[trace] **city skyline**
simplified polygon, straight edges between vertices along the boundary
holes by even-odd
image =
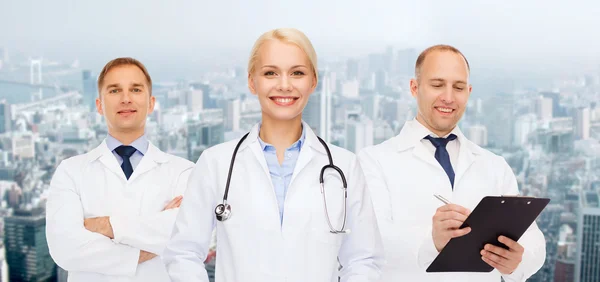
[[[551,202],[536,221],[546,237],[547,257],[544,266],[528,282],[598,281],[600,273],[592,261],[600,256],[600,245],[592,242],[600,233],[600,66],[600,37],[595,36],[600,20],[596,12],[600,4],[590,1],[508,1],[493,3],[453,1],[308,1],[293,3],[267,0],[222,2],[186,1],[175,5],[166,2],[109,0],[99,3],[86,3],[73,0],[39,1],[0,0],[0,20],[0,202],[0,262],[10,263],[0,271],[22,276],[48,272],[53,266],[44,245],[43,222],[36,217],[35,241],[20,235],[31,219],[22,210],[43,210],[50,180],[58,163],[66,158],[86,152],[100,143],[108,133],[103,118],[95,112],[97,76],[104,64],[115,57],[133,56],[146,65],[154,83],[153,89],[158,105],[146,122],[146,133],[150,141],[165,152],[195,161],[206,148],[240,137],[261,119],[260,104],[247,88],[246,64],[252,44],[261,33],[276,27],[295,27],[305,32],[312,41],[319,57],[319,83],[304,109],[303,118],[316,133],[333,144],[354,152],[396,136],[405,122],[416,116],[416,103],[408,88],[417,55],[428,46],[441,43],[454,45],[464,53],[471,65],[470,82],[474,89],[459,127],[470,141],[503,157],[513,169],[522,195],[551,198]],[[45,265],[36,268],[23,262],[24,257],[44,258]],[[65,271],[58,268],[58,281],[65,281]]]
[[[30,54],[65,61],[79,60],[83,68],[98,70],[108,60],[122,56],[133,56],[145,62],[153,69],[167,68],[174,73],[211,69],[225,65],[244,65],[254,40],[263,32],[276,27],[295,27],[305,32],[313,42],[320,58],[337,61],[383,51],[381,46],[393,46],[399,49],[413,48],[419,51],[431,45],[442,43],[456,45],[474,62],[473,68],[512,70],[533,74],[542,72],[565,73],[580,70],[600,70],[600,39],[591,35],[600,22],[593,12],[600,4],[589,1],[575,1],[566,6],[559,1],[535,1],[519,2],[452,4],[441,1],[427,1],[415,3],[410,1],[377,1],[367,4],[357,0],[347,1],[309,1],[291,8],[289,4],[266,0],[250,3],[240,1],[234,5],[222,3],[186,2],[179,5],[170,5],[160,2],[149,3],[140,1],[89,3],[84,4],[69,0],[38,2],[29,0],[10,3],[10,9],[0,9],[0,46]]]

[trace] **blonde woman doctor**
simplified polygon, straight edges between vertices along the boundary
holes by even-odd
[[[302,112],[317,84],[317,58],[311,43],[303,33],[295,29],[276,29],[265,33],[257,40],[252,50],[248,67],[248,82],[250,91],[257,96],[262,108],[262,120],[243,138],[215,146],[203,152],[190,177],[186,197],[182,203],[170,243],[163,257],[172,281],[209,281],[203,263],[208,253],[212,230],[216,225],[217,235],[216,282],[259,281],[317,282],[344,281],[378,281],[384,260],[380,235],[364,176],[354,153],[321,141],[306,123],[302,122]]]

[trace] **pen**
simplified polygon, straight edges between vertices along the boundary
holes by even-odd
[[[435,195],[434,193],[434,197],[441,201],[445,204],[450,204],[451,202],[443,197],[444,196],[439,195]]]

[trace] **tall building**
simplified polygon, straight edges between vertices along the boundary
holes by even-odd
[[[378,94],[373,94],[363,99],[363,111],[366,116],[370,119],[374,121],[378,119],[382,116],[381,103],[383,96]]]
[[[536,142],[542,145],[543,149],[549,152],[555,153],[562,152],[570,152],[573,148],[573,119],[569,117],[552,118],[545,128],[536,130]]]
[[[201,112],[197,120],[188,120],[187,125],[187,141],[188,159],[195,162],[204,150],[213,146],[224,142],[224,128],[223,113],[222,109],[211,109],[209,110],[205,110]]]
[[[538,119],[544,121],[549,120],[553,118],[553,101],[551,98],[547,98],[543,96],[539,96],[535,101],[535,108]]]
[[[230,131],[236,131],[240,130],[241,108],[241,102],[239,98],[224,101],[223,106],[223,117],[225,126],[225,130]]]
[[[468,139],[479,146],[483,147],[487,146],[488,141],[487,138],[487,129],[485,126],[481,125],[473,125],[475,126],[471,126],[467,129],[467,133]]]
[[[324,79],[323,71],[320,71],[318,77],[318,82],[315,90],[311,96],[310,94],[309,100],[303,112],[303,119],[311,128],[317,135],[320,134],[321,122],[321,92],[323,91]]]
[[[590,110],[587,106],[583,108],[579,108],[575,111],[573,119],[575,132],[575,138],[578,140],[586,140],[590,138],[590,130],[591,126],[590,117]]]
[[[553,117],[562,117],[566,116],[566,113],[565,108],[561,107],[560,102],[560,100],[561,96],[559,92],[541,92],[542,97],[553,100],[552,101],[552,109]]]
[[[530,143],[530,138],[532,133],[536,131],[537,127],[537,119],[536,115],[532,114],[523,115],[518,117],[515,122],[515,128],[514,139],[513,144],[518,147],[520,147]]]
[[[6,268],[7,266],[5,258],[5,250],[3,242],[0,242],[0,282],[8,281],[8,277],[5,276]]]
[[[346,79],[349,80],[358,80],[359,78],[359,62],[353,59],[348,59],[346,66]]]
[[[86,107],[88,107],[90,111],[95,112],[96,108],[95,101],[98,96],[97,84],[97,80],[95,76],[93,76],[90,70],[82,70],[83,93],[83,102]]]
[[[16,210],[12,216],[5,218],[5,232],[4,243],[6,247],[6,256],[9,269],[9,281],[14,282],[23,282],[27,281],[44,282],[52,282],[56,281],[56,266],[50,255],[47,244],[45,230],[45,216],[42,209],[37,209],[30,211]]]
[[[575,267],[575,262],[569,259],[557,258],[556,263],[554,275],[554,282],[575,282],[574,278],[575,274],[574,275]]]
[[[364,117],[348,117],[346,125],[346,149],[352,152],[357,153],[362,149],[369,146],[373,145],[374,137],[373,122],[369,119],[363,116]]]
[[[35,135],[31,132],[22,132],[14,134],[11,139],[12,143],[11,145],[13,155],[13,159],[31,159],[35,158]]]
[[[577,231],[577,252],[575,272],[575,282],[595,282],[600,281],[600,196],[597,191],[584,191],[581,200],[581,207],[579,211]]]
[[[6,101],[7,100],[3,100],[1,101],[0,102],[0,135],[1,133],[10,132],[12,129],[12,116],[10,103],[9,105]]]
[[[574,282],[575,272],[576,241],[576,237],[574,233],[572,228],[567,224],[563,224],[560,228],[559,235],[559,240],[557,244],[558,246],[554,271],[553,280],[555,282]],[[545,236],[549,236],[546,233]],[[551,263],[547,261],[546,263]]]
[[[193,114],[198,113],[204,109],[203,105],[204,99],[204,93],[202,89],[195,89],[193,88],[188,90],[185,93],[185,98],[188,112],[195,113]]]
[[[374,73],[375,77],[375,90],[378,91],[382,92],[385,91],[388,85],[388,73],[382,69],[379,70]]]
[[[211,94],[211,88],[209,84],[199,83],[194,83],[190,85],[194,90],[201,90],[203,94],[202,99],[202,103],[203,109],[213,109],[217,108],[217,105],[216,100],[212,99]]]
[[[58,266],[57,267],[57,282],[68,282],[68,272],[65,270]]]
[[[331,142],[332,117],[332,94],[330,82],[328,76],[324,76],[323,81],[323,88],[320,94],[320,101],[321,105],[320,108],[321,112],[320,117],[319,136],[327,142]]]

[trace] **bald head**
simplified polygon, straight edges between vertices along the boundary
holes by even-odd
[[[416,61],[415,68],[415,79],[420,80],[422,66],[425,60],[431,53],[436,52],[451,52],[460,55],[464,60],[466,64],[468,70],[470,73],[470,67],[468,61],[461,51],[454,47],[449,45],[434,45],[424,50],[418,57]]]

